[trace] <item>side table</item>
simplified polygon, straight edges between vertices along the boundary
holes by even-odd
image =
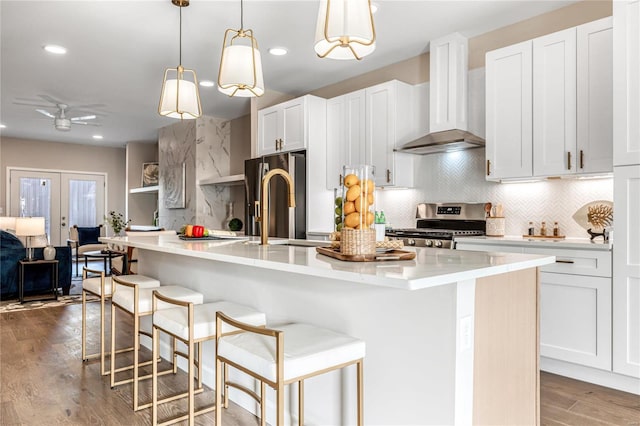
[[[24,303],[24,290],[25,270],[36,265],[50,265],[51,292],[54,300],[57,300],[58,296],[58,266],[59,260],[36,260],[32,261],[22,260],[18,260],[18,281],[19,299],[20,303]],[[49,298],[43,299],[37,299],[29,298],[28,301],[41,300],[50,300]]]

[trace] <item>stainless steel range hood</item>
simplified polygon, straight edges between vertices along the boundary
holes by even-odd
[[[452,129],[428,134],[424,136],[406,144],[399,149],[399,151],[423,155],[444,152],[458,151],[467,149],[484,147],[486,143],[484,139],[467,131],[456,129]]]
[[[458,151],[473,148],[484,147],[485,143],[484,139],[466,130],[468,125],[467,92],[467,67],[468,45],[467,39],[457,32],[430,42],[430,94],[429,121],[430,133],[400,147],[397,151],[424,155],[443,152]]]

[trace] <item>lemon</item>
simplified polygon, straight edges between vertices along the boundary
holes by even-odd
[[[359,183],[359,181],[358,177],[354,174],[349,174],[344,177],[344,185],[349,188]]]

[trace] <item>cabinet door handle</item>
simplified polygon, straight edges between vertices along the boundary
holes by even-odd
[[[582,150],[580,150],[580,155],[579,159],[580,163],[580,168],[583,169],[584,169],[584,151]]]
[[[386,179],[387,183],[390,183],[391,181],[391,172],[388,168],[386,171]]]
[[[569,150],[567,153],[567,170],[571,170],[571,153]]]
[[[488,159],[487,160],[486,170],[486,174],[488,177],[491,173],[491,168],[490,170],[491,165],[491,161]]]
[[[339,185],[342,186],[343,184],[343,175],[341,174],[339,174]]]
[[[570,264],[574,264],[575,262],[572,260],[568,260],[556,259],[556,263]]]
[[[279,140],[277,139],[275,139],[275,151],[278,151],[279,148],[278,147]]]

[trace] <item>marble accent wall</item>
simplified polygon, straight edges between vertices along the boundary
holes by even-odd
[[[159,185],[159,225],[165,228],[178,230],[186,223],[199,223],[211,228],[220,229],[227,214],[226,208],[230,198],[229,188],[209,185],[201,187],[197,184],[198,180],[214,176],[225,176],[229,174],[230,160],[229,152],[230,136],[230,122],[212,117],[202,117],[195,120],[180,121],[159,130],[159,158],[160,174]],[[162,172],[185,163],[185,207],[175,209],[165,207],[165,193],[167,174]]]
[[[230,172],[230,156],[231,122],[211,117],[204,117],[197,120],[196,128],[196,175],[197,179],[228,176]],[[228,205],[231,198],[229,186],[203,185],[196,188],[197,209],[196,214],[196,222],[202,224],[211,229],[224,229]]]
[[[384,210],[387,220],[395,227],[416,227],[415,213],[416,205],[421,202],[482,202],[503,203],[506,220],[506,235],[524,235],[529,221],[534,221],[538,230],[541,221],[546,221],[548,226],[555,221],[559,222],[561,233],[569,237],[588,238],[586,231],[575,222],[572,217],[575,212],[586,203],[597,200],[613,200],[613,178],[583,180],[571,179],[549,180],[525,183],[503,183],[487,182],[484,177],[485,149],[474,149],[460,152],[429,155],[416,157],[416,187],[421,189],[389,190],[378,190],[376,209]]]

